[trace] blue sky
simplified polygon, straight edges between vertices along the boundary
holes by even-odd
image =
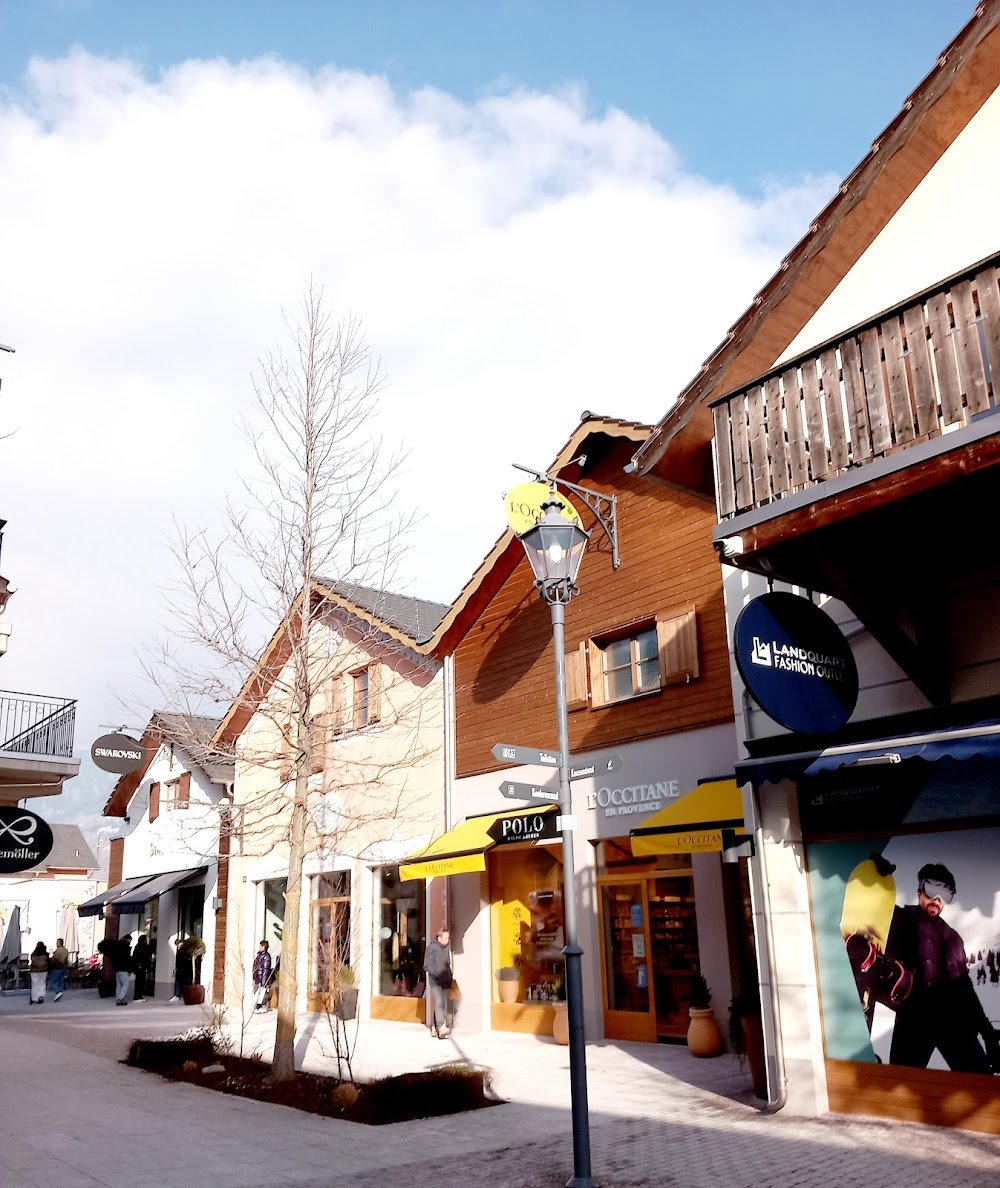
[[[502,494],[520,478],[511,462],[546,467],[572,432],[583,409],[655,424],[972,12],[972,0],[845,0],[835,3],[527,3],[308,3],[303,0],[0,0],[0,222],[4,235],[0,339],[17,350],[0,356],[0,518],[6,519],[2,571],[18,592],[5,614],[14,631],[0,670],[4,688],[78,698],[78,753],[110,725],[143,726],[151,710],[180,708],[143,683],[138,655],[173,630],[166,604],[176,526],[215,533],[247,462],[234,429],[252,397],[251,377],[313,277],[335,317],[358,315],[388,381],[370,429],[408,452],[399,482],[418,517],[394,590],[450,603],[503,530]],[[87,763],[52,811],[65,819],[98,811],[112,781]]]
[[[688,170],[750,190],[766,177],[830,171],[844,177],[973,11],[971,0],[726,0],[697,5],[673,0],[368,0],[47,0],[0,0],[0,81],[17,87],[30,55],[60,56],[75,44],[103,56],[128,55],[152,73],[188,58],[223,57],[233,61],[273,54],[313,70],[328,64],[382,74],[403,93],[431,84],[467,101],[492,90],[516,86],[544,90],[581,82],[594,112],[614,106],[650,123],[678,150]]]

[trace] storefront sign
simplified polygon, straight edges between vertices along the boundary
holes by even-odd
[[[489,835],[496,845],[511,844],[521,842],[532,842],[540,840],[554,840],[557,836],[555,813],[530,813],[500,818],[496,820],[489,830]]]
[[[656,782],[615,788],[604,786],[587,793],[587,805],[590,810],[601,809],[605,817],[622,816],[651,812],[661,808],[664,800],[675,799],[681,795],[678,780],[666,780]]]
[[[770,592],[752,600],[741,612],[734,631],[734,649],[740,676],[751,694],[769,716],[791,731],[823,735],[837,730],[849,720],[857,702],[859,688],[857,671],[850,645],[831,618],[808,599],[786,592]]]
[[[569,501],[566,495],[560,492],[553,496],[552,489],[549,484],[538,482],[530,482],[518,485],[509,492],[505,499],[505,507],[508,523],[516,535],[520,536],[534,527],[542,514],[542,505],[554,496],[562,505],[561,516],[582,528],[582,524],[579,514]]]
[[[129,736],[117,733],[102,736],[93,743],[91,749],[91,757],[96,766],[106,771],[118,774],[126,774],[141,767],[145,758],[142,744]]]
[[[13,806],[2,806],[0,810],[0,874],[9,874],[28,870],[46,859],[52,850],[53,842],[52,830],[44,820],[31,811]]]

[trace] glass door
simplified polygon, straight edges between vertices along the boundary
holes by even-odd
[[[693,977],[700,971],[693,881],[689,875],[673,877],[657,877],[648,883],[652,974],[654,982],[657,1039],[666,1041],[685,1040],[689,1022],[688,1010]]]
[[[656,1038],[656,1021],[650,989],[648,906],[645,880],[602,881],[600,885],[605,1034],[607,1038],[653,1042]]]

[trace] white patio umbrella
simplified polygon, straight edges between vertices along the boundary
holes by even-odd
[[[16,974],[21,955],[21,941],[20,906],[14,905],[3,944],[0,948],[0,971],[6,972],[8,967],[12,966]]]
[[[59,936],[63,938],[65,947],[71,954],[79,952],[77,924],[78,917],[76,904],[67,904],[60,909],[58,922],[59,928]]]

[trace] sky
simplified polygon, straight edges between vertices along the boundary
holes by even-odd
[[[691,4],[663,2],[391,0],[367,4],[294,0],[0,0],[0,221],[3,262],[0,305],[0,387],[0,518],[7,519],[0,569],[17,591],[3,616],[13,631],[0,671],[3,689],[76,698],[81,775],[42,813],[57,821],[97,814],[114,780],[86,759],[91,742],[109,727],[141,728],[161,699],[141,681],[140,652],[171,629],[165,602],[175,526],[213,529],[246,470],[235,425],[252,398],[252,377],[312,278],[336,317],[358,316],[388,381],[371,429],[407,452],[401,492],[420,518],[399,577],[398,592],[450,603],[503,530],[502,494],[521,478],[510,463],[546,467],[586,410],[654,424],[972,13],[972,0],[864,0]]]

